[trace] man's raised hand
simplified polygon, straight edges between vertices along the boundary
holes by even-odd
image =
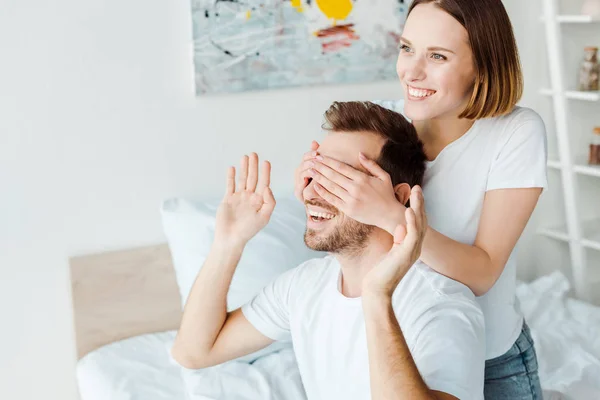
[[[253,153],[248,156],[243,156],[240,163],[240,168],[236,182],[236,171],[234,167],[229,167],[227,174],[227,186],[226,193],[217,211],[215,234],[215,242],[230,245],[244,245],[263,228],[267,225],[276,204],[273,194],[270,188],[270,178],[271,166],[268,161],[263,161],[259,177],[258,168],[259,161],[257,153]]]

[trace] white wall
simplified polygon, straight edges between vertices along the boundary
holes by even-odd
[[[255,150],[272,161],[274,186],[291,189],[292,171],[311,139],[318,136],[322,112],[332,100],[394,98],[400,91],[397,82],[287,90],[199,98],[194,98],[190,52],[189,1],[149,2],[140,0],[122,1],[112,0],[89,2],[66,0],[59,2],[3,0],[0,9],[0,308],[3,328],[0,332],[0,399],[54,399],[67,400],[76,398],[73,341],[67,256],[154,243],[163,241],[158,212],[159,201],[168,196],[221,192],[224,167],[237,161],[238,155]],[[527,36],[538,27],[534,24],[516,24],[521,46],[536,46]],[[523,58],[529,78],[536,74],[527,55]],[[521,19],[523,5],[514,0],[514,17]],[[536,102],[535,97],[526,97],[526,102]]]
[[[553,127],[553,118],[550,101],[539,94],[539,89],[548,85],[547,61],[544,28],[539,18],[542,13],[542,0],[527,1],[511,0],[503,2],[510,16],[514,31],[518,44],[525,82],[524,96],[519,104],[532,108],[541,114],[548,130],[549,148],[553,149],[555,141]],[[543,193],[542,197],[520,241],[519,265],[517,274],[520,279],[529,280],[554,270],[562,262],[558,260],[548,264],[548,259],[541,259],[540,254],[546,253],[550,247],[557,244],[534,234],[539,224],[545,225],[553,224],[556,217],[557,198],[562,198],[562,190],[550,176],[550,189]],[[563,261],[568,262],[568,257]]]

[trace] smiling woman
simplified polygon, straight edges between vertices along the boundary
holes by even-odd
[[[486,319],[486,346],[485,399],[520,399],[541,398],[535,350],[516,297],[516,245],[547,183],[546,170],[546,135],[544,123],[535,111],[516,106],[524,89],[518,51],[509,19],[501,0],[415,0],[411,5],[401,40],[396,70],[404,91],[403,113],[410,118],[423,145],[427,161],[423,185],[428,225],[420,260],[434,270],[467,286],[476,294]],[[321,188],[319,196],[337,207],[345,216],[383,229],[390,233],[397,224],[404,224],[405,205],[395,197],[390,178],[377,156],[357,157],[360,167],[353,168],[332,158],[314,159],[322,149],[314,142],[311,153],[305,154],[305,160],[297,170],[296,193],[301,193],[307,182],[309,167],[319,173]]]
[[[415,120],[429,119],[433,114],[438,117],[455,112],[458,107],[462,111],[458,118],[477,119],[509,114],[522,95],[523,83],[518,52],[512,29],[501,28],[511,26],[506,12],[498,12],[498,4],[503,8],[500,1],[483,1],[491,7],[485,8],[473,2],[443,1],[415,1],[411,7],[401,41],[397,67],[397,73],[405,89],[408,101],[404,112]],[[427,88],[418,78],[427,76]],[[480,21],[498,21],[491,26]],[[415,102],[430,97],[427,102]],[[434,43],[431,37],[437,37]],[[439,91],[439,95],[431,97]]]

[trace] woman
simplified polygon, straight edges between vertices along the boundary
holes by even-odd
[[[518,52],[509,18],[500,0],[415,0],[411,6],[401,40],[396,69],[404,90],[404,114],[412,120],[423,143],[428,160],[423,188],[429,225],[423,246],[421,260],[440,273],[467,285],[477,296],[486,318],[486,344],[485,399],[542,399],[536,356],[529,330],[525,323],[515,295],[516,278],[515,247],[546,185],[546,140],[544,123],[534,111],[515,106],[522,93],[523,83]],[[362,172],[357,180],[355,169],[325,157],[316,158],[318,144],[313,142],[313,151],[307,154],[296,175],[296,191],[299,195],[309,180],[314,178],[320,196],[354,219],[391,231],[399,223],[403,223],[404,206],[396,201],[389,177],[374,161],[357,155],[368,174]]]

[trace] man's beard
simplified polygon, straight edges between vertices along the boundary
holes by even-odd
[[[366,246],[367,241],[374,228],[374,226],[361,223],[351,219],[347,219],[343,224],[336,226],[334,230],[325,237],[321,237],[317,231],[307,228],[304,237],[305,244],[310,248],[317,251],[322,251],[340,254],[354,254],[361,253]]]

